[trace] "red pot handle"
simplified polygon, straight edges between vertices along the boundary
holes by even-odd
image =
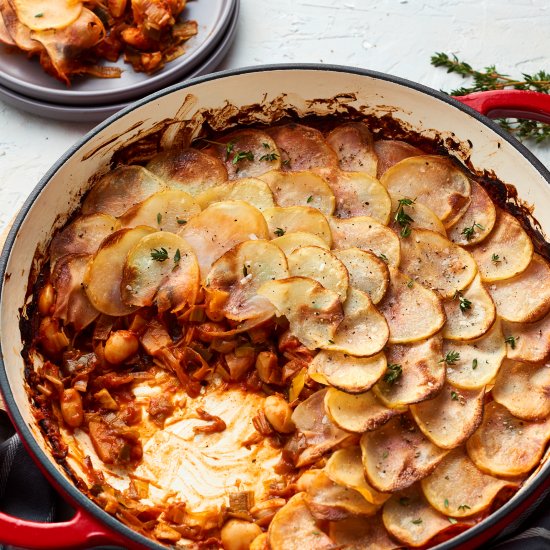
[[[550,94],[543,93],[525,90],[492,90],[484,92],[477,92],[462,96],[452,96],[458,101],[491,118],[515,118],[536,120],[541,122],[550,123]]]

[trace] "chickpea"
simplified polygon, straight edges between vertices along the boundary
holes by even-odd
[[[258,354],[256,361],[256,369],[260,378],[263,382],[268,384],[280,382],[280,372],[278,366],[278,359],[275,353],[268,351],[263,351]]]
[[[39,311],[42,316],[48,315],[54,304],[55,300],[55,292],[52,283],[47,283],[42,289],[39,296],[38,303],[38,307]]]
[[[221,530],[221,538],[223,546],[225,550],[249,550],[251,544],[262,532],[261,528],[257,525],[240,519],[231,519],[225,523]]]
[[[268,537],[267,533],[262,533],[256,537],[250,546],[250,550],[269,550],[268,541]]]
[[[39,338],[42,345],[46,352],[56,355],[65,349],[69,344],[69,340],[60,327],[58,320],[48,317],[44,317],[41,321],[39,329]]]
[[[265,399],[264,406],[264,412],[268,421],[275,430],[280,433],[292,433],[295,429],[295,425],[291,418],[292,411],[289,405],[282,397],[275,395],[270,395]]]
[[[138,339],[134,333],[126,330],[120,330],[111,333],[105,345],[104,356],[107,361],[112,364],[120,364],[132,356],[137,352],[139,345]]]
[[[60,403],[61,412],[64,420],[67,425],[73,428],[79,427],[82,423],[84,419],[84,415],[81,396],[74,388],[64,390],[61,396]]]

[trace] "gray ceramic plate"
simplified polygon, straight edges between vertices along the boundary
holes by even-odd
[[[102,105],[126,102],[142,97],[177,81],[197,67],[209,57],[231,22],[237,0],[190,0],[181,17],[198,21],[198,34],[187,42],[187,49],[186,53],[165,66],[160,72],[150,75],[136,72],[121,59],[114,65],[124,69],[121,78],[111,79],[103,79],[84,76],[74,78],[71,89],[45,73],[36,58],[29,60],[24,52],[13,52],[0,45],[0,85],[9,90],[43,102],[56,103],[62,105]]]

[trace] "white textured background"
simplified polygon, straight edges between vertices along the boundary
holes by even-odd
[[[293,62],[320,62],[351,65],[401,76],[435,88],[448,90],[461,84],[461,78],[430,66],[431,53],[438,51],[456,54],[476,67],[494,64],[502,71],[513,75],[545,69],[550,72],[550,6],[547,0],[282,0],[241,0],[241,13],[236,39],[220,68],[233,68],[264,63]],[[7,223],[40,178],[62,153],[91,128],[94,124],[57,122],[33,116],[3,104],[0,99],[0,229]],[[546,165],[550,167],[550,144],[531,148]]]

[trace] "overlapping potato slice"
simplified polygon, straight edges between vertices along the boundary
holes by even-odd
[[[193,305],[196,300],[199,288],[200,276],[198,263],[194,251],[183,238],[170,232],[159,231],[144,236],[128,253],[124,267],[121,285],[121,294],[123,302],[132,306],[150,306],[155,302],[160,312],[168,310],[179,311],[188,304]]]
[[[283,315],[288,319],[292,334],[298,338],[300,342],[310,349],[327,346],[335,337],[336,330],[344,318],[344,312],[338,294],[325,288],[320,284],[312,279],[303,277],[291,277],[286,279],[266,282],[261,285],[257,291],[259,295],[265,297],[274,305],[278,315]]]
[[[121,229],[112,234],[104,240],[88,266],[83,281],[85,290],[88,297],[93,306],[102,313],[113,316],[119,316],[126,315],[134,311],[138,307],[125,304],[121,295],[121,285],[123,278],[123,271],[127,256],[130,251],[143,237],[155,231],[151,227],[140,226],[132,229]]]
[[[109,235],[120,228],[120,224],[116,218],[107,214],[98,213],[89,215],[80,216],[55,235],[50,244],[50,262],[52,269],[58,259],[67,254],[94,254],[97,250],[104,239]]]
[[[45,0],[12,0],[12,4],[17,14],[19,21],[34,31],[41,31],[49,29],[63,29],[67,27],[78,18],[82,10],[83,5],[80,1],[61,0],[57,0],[53,2],[49,2]],[[40,13],[40,17],[36,16]]]
[[[391,196],[397,199],[406,197],[413,198],[419,203],[423,204],[433,211],[446,227],[452,226],[463,214],[469,205],[471,189],[469,180],[465,175],[449,158],[433,155],[425,155],[411,157],[401,161],[386,171],[381,178],[381,182],[387,189]]]
[[[257,290],[264,282],[286,278],[289,274],[286,257],[279,247],[265,240],[243,241],[228,251],[214,263],[207,277],[208,288],[219,290],[227,293],[227,299],[223,306],[222,310],[227,318],[235,320],[244,320],[275,312],[274,307],[268,299],[257,294]]]
[[[482,420],[485,389],[465,390],[456,388],[447,382],[437,396],[432,399],[411,406],[411,411],[419,427],[432,442],[441,448],[450,449],[457,447],[467,440],[480,424]]]
[[[542,419],[550,415],[550,364],[540,364],[524,363],[505,359],[496,378],[492,393],[494,400],[507,408],[515,417],[527,420],[537,420]]]
[[[199,205],[203,209],[216,202],[231,200],[243,200],[261,211],[275,206],[273,195],[268,185],[263,181],[257,178],[241,178],[225,184],[216,186],[208,189],[196,196],[196,200]]]
[[[445,322],[445,313],[440,299],[435,292],[431,291],[416,283],[396,269],[390,268],[390,284],[388,290],[383,299],[378,305],[379,311],[385,316],[390,332],[389,343],[404,343],[418,341],[428,337],[439,331]]]
[[[286,233],[281,227],[279,232],[276,228],[276,234],[283,233],[278,237],[272,240],[272,242],[281,248],[287,257],[296,250],[304,246],[317,246],[325,249],[329,249],[329,246],[324,239],[315,234],[302,231],[297,231]]]
[[[166,188],[166,184],[151,172],[141,166],[133,165],[129,166],[121,166],[105,174],[92,188],[84,200],[82,207],[82,214],[90,214],[99,212],[118,217],[122,215],[135,205],[140,203],[152,195]]]
[[[329,219],[333,242],[333,248],[339,249],[355,247],[364,250],[369,251],[385,261],[391,266],[398,266],[400,259],[400,247],[399,240],[393,231],[373,218],[366,216],[361,216],[357,217],[344,219],[338,219],[333,217]]]
[[[402,415],[393,419],[377,430],[364,433],[360,441],[363,463],[368,482],[376,489],[382,492],[395,492],[409,487],[414,483],[430,474],[441,461],[448,451],[439,448],[426,438],[410,418],[406,415]]]
[[[355,172],[363,172],[376,177],[378,159],[374,149],[374,142],[372,134],[366,124],[362,122],[347,122],[336,127],[326,136],[326,140],[330,147],[336,152],[340,169]]]
[[[497,319],[491,328],[485,335],[478,339],[466,342],[452,341],[445,340],[443,347],[443,357],[449,357],[453,359],[446,363],[446,372],[447,380],[455,386],[464,390],[481,388],[490,382],[495,377],[506,354],[506,346],[499,319]]]
[[[152,158],[146,166],[148,170],[166,182],[170,188],[184,191],[195,197],[208,189],[223,185],[228,179],[227,171],[221,161],[194,148],[184,148],[182,149],[173,149],[159,153]]]
[[[495,224],[496,218],[496,209],[490,197],[480,184],[470,179],[471,193],[471,201],[469,206],[460,219],[456,224],[449,228],[447,232],[449,239],[458,244],[464,246],[474,245],[484,240],[492,230]]]
[[[540,421],[528,421],[517,418],[510,413],[507,408],[493,400],[485,406],[483,421],[481,425],[468,441],[466,447],[470,458],[481,471],[504,478],[520,476],[526,474],[538,464],[550,439],[550,416]]]
[[[330,246],[332,242],[331,230],[327,219],[320,211],[315,208],[304,206],[292,206],[288,207],[277,207],[266,209],[263,213],[268,226],[271,238],[275,238],[282,233],[301,232],[311,233],[321,238]]]
[[[550,309],[550,266],[539,254],[533,254],[532,260],[524,271],[515,277],[499,281],[494,281],[486,286],[496,306],[497,313],[505,320],[515,322],[534,322],[540,320]]]
[[[447,320],[443,328],[443,335],[446,339],[457,340],[469,340],[479,338],[488,331],[495,321],[496,309],[491,297],[481,282],[482,281],[478,273],[470,285],[460,293],[449,299],[442,301]]]
[[[386,263],[372,253],[355,247],[351,248],[335,250],[332,253],[344,264],[347,269],[349,277],[349,282],[351,286],[368,294],[374,304],[379,303],[383,297],[389,285],[389,272]]]
[[[266,239],[268,235],[267,225],[261,212],[244,201],[222,201],[211,205],[194,217],[186,224],[181,226],[179,233],[191,245],[197,256],[200,268],[202,280],[206,277],[214,261],[218,259],[225,252],[237,244],[246,240],[259,239]]]
[[[12,37],[5,23],[3,14],[4,8],[2,3],[0,1],[0,43],[1,43],[7,46],[15,46],[17,45],[15,41]]]
[[[550,356],[550,315],[546,315],[544,318],[537,322],[531,323],[513,323],[502,321],[502,330],[507,343],[506,350],[507,357],[510,359],[529,362],[541,362],[547,360]]]
[[[378,506],[387,501],[391,495],[378,492],[368,484],[365,478],[364,469],[362,461],[362,453],[359,446],[352,446],[337,450],[329,458],[325,467],[325,473],[333,482],[355,490],[361,494],[368,502]]]
[[[330,169],[338,167],[338,159],[336,154],[328,144],[319,130],[304,125],[292,123],[286,125],[273,127],[268,130],[275,141],[281,153],[281,166],[284,171],[294,171],[329,168]]]
[[[445,380],[445,369],[442,359],[442,339],[440,335],[435,335],[428,339],[408,344],[391,345],[387,347],[386,354],[388,369],[385,374],[377,383],[373,389],[379,399],[388,407],[397,408],[427,400],[432,398],[440,392]]]
[[[376,176],[379,180],[383,174],[390,168],[399,162],[409,157],[422,155],[426,154],[422,150],[407,143],[399,140],[379,140],[374,143],[375,152],[378,158],[378,163]]]
[[[324,178],[315,173],[310,171],[285,172],[278,170],[273,170],[259,176],[269,187],[275,199],[276,204],[281,207],[296,206],[309,206],[317,209],[326,215],[330,215],[334,212],[336,201],[333,191]]]
[[[313,548],[320,550],[328,550],[334,547],[332,540],[319,528],[314,517],[304,502],[304,493],[297,493],[275,514],[269,526],[268,533],[268,540],[271,548],[283,548],[286,550],[302,550],[305,548]]]
[[[477,267],[474,258],[465,250],[447,239],[438,233],[423,229],[413,229],[409,237],[401,239],[401,262],[400,269],[417,282],[432,290],[437,291],[443,298],[450,298],[470,284],[477,273]]]
[[[337,293],[342,301],[345,301],[348,292],[349,278],[347,269],[341,261],[331,252],[323,248],[315,246],[303,246],[297,249],[288,256],[288,269],[291,276],[295,276],[308,277],[317,281],[324,287]]]
[[[135,227],[139,225],[145,225],[156,228],[161,231],[176,232],[192,218],[200,213],[201,209],[200,207],[190,194],[179,190],[166,190],[155,193],[139,204],[135,205],[119,219],[123,227]]]
[[[396,542],[391,539],[381,519],[381,515],[378,514],[367,521],[361,518],[350,518],[330,523],[329,534],[334,543],[339,547],[351,550],[395,550],[403,547],[401,544]]]
[[[385,355],[380,353],[370,357],[357,357],[342,352],[322,350],[310,361],[308,373],[311,378],[320,383],[333,386],[345,392],[353,394],[365,392],[373,386],[384,373],[387,365]]]
[[[518,221],[510,214],[498,208],[495,226],[492,232],[480,243],[470,248],[470,252],[476,260],[482,280],[488,282],[497,281],[510,278],[524,271],[531,261],[533,254],[533,245],[529,236]]]
[[[396,408],[389,408],[383,405],[376,397],[374,393],[370,391],[354,395],[339,390],[335,388],[330,388],[325,399],[325,408],[327,413],[333,422],[339,427],[347,431],[357,433],[361,433],[379,428],[393,417],[404,411]]]
[[[391,196],[391,210],[390,227],[398,234],[402,236],[406,236],[410,229],[426,229],[437,232],[447,238],[447,234],[444,226],[435,213],[426,206],[407,197],[399,198]],[[404,213],[407,217],[402,217]],[[401,198],[402,203],[398,202]]]

